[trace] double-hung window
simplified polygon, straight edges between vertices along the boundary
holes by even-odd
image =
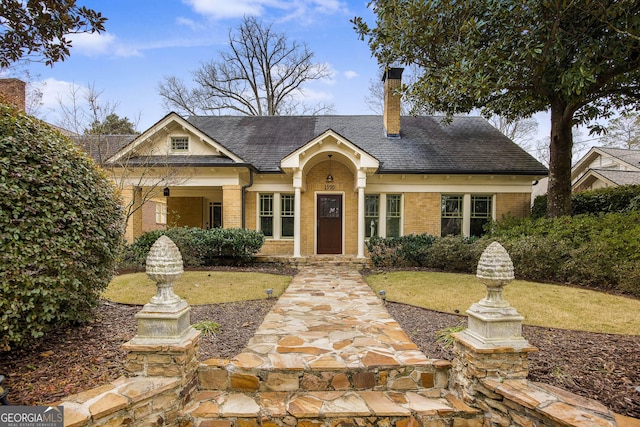
[[[281,194],[280,197],[281,207],[280,211],[281,219],[281,237],[294,237],[294,194]]]
[[[442,195],[441,200],[441,236],[454,235],[462,235],[463,215],[463,195]]]
[[[365,196],[364,216],[365,218],[365,238],[380,236],[378,237],[398,237],[402,235],[402,194],[371,194]]]
[[[399,237],[401,233],[400,234],[401,222],[401,194],[388,194],[386,197],[386,237]]]
[[[374,237],[379,235],[379,213],[380,195],[365,195],[365,238]]]
[[[274,209],[274,194],[260,194],[259,201],[260,201],[259,212],[260,229],[266,237],[273,237]]]
[[[449,195],[441,195],[441,236],[454,235],[473,236],[478,237],[484,234],[484,226],[493,219],[493,195],[475,195],[471,194]]]
[[[492,220],[492,196],[481,195],[472,195],[471,198],[470,231],[470,236],[480,237],[484,232],[484,226]]]
[[[292,238],[294,234],[295,197],[293,194],[279,193],[260,193],[258,200],[258,225],[259,229],[266,237],[275,239],[286,238]]]
[[[156,202],[155,207],[156,223],[159,224],[166,224],[167,220],[167,205],[166,203]]]

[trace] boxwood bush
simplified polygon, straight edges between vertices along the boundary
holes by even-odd
[[[52,327],[62,327],[91,318],[91,310],[110,281],[116,257],[119,252],[123,228],[123,215],[112,184],[88,156],[81,152],[65,137],[42,122],[8,106],[0,104],[0,248],[0,350],[26,345],[33,339],[41,337]]]
[[[238,265],[249,262],[263,245],[265,238],[261,232],[237,228],[216,228],[207,230],[195,227],[176,227],[165,230],[150,231],[137,238],[135,242],[125,248],[119,267],[121,270],[132,269],[144,269],[147,255],[153,243],[162,235],[166,235],[173,240],[180,250],[185,267],[197,267],[224,264]]]

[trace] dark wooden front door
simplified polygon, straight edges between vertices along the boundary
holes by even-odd
[[[333,195],[317,195],[317,216],[318,220],[317,227],[317,254],[342,254],[342,195]]]

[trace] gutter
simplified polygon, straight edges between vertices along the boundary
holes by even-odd
[[[249,173],[250,174],[249,179],[249,183],[241,187],[241,197],[242,209],[241,207],[242,214],[241,225],[244,230],[246,227],[246,189],[252,186],[254,178],[253,172],[253,168],[248,167]]]

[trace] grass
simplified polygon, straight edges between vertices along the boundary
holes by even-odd
[[[605,333],[632,335],[640,335],[640,300],[613,295],[579,288],[515,280],[506,286],[502,296],[525,318],[524,324]],[[486,294],[485,287],[474,275],[430,272],[398,271],[367,276],[367,281],[377,294],[380,289],[386,290],[387,300],[409,304],[443,312],[464,314],[469,307],[483,298]]]
[[[525,324],[531,325],[615,334],[640,335],[640,300],[573,287],[545,284],[516,280],[505,287],[504,298],[525,317]],[[389,301],[405,303],[443,312],[464,314],[471,305],[485,297],[485,288],[475,276],[464,274],[405,271],[369,275],[366,280],[376,293],[381,289],[385,290]],[[192,305],[212,304],[266,298],[266,289],[273,289],[273,297],[278,298],[289,284],[291,277],[264,273],[220,271],[186,271],[174,286],[175,293]],[[147,303],[156,291],[155,285],[143,272],[118,276],[110,283],[102,297],[115,302],[141,305]]]
[[[273,289],[273,297],[279,297],[284,291],[291,280],[290,276],[260,273],[246,272],[212,271],[186,271],[174,285],[174,292],[191,305],[199,305],[260,299],[267,298],[266,289]],[[141,305],[148,303],[151,297],[156,294],[156,285],[143,272],[116,276],[109,285],[103,294],[103,298],[117,303]]]

